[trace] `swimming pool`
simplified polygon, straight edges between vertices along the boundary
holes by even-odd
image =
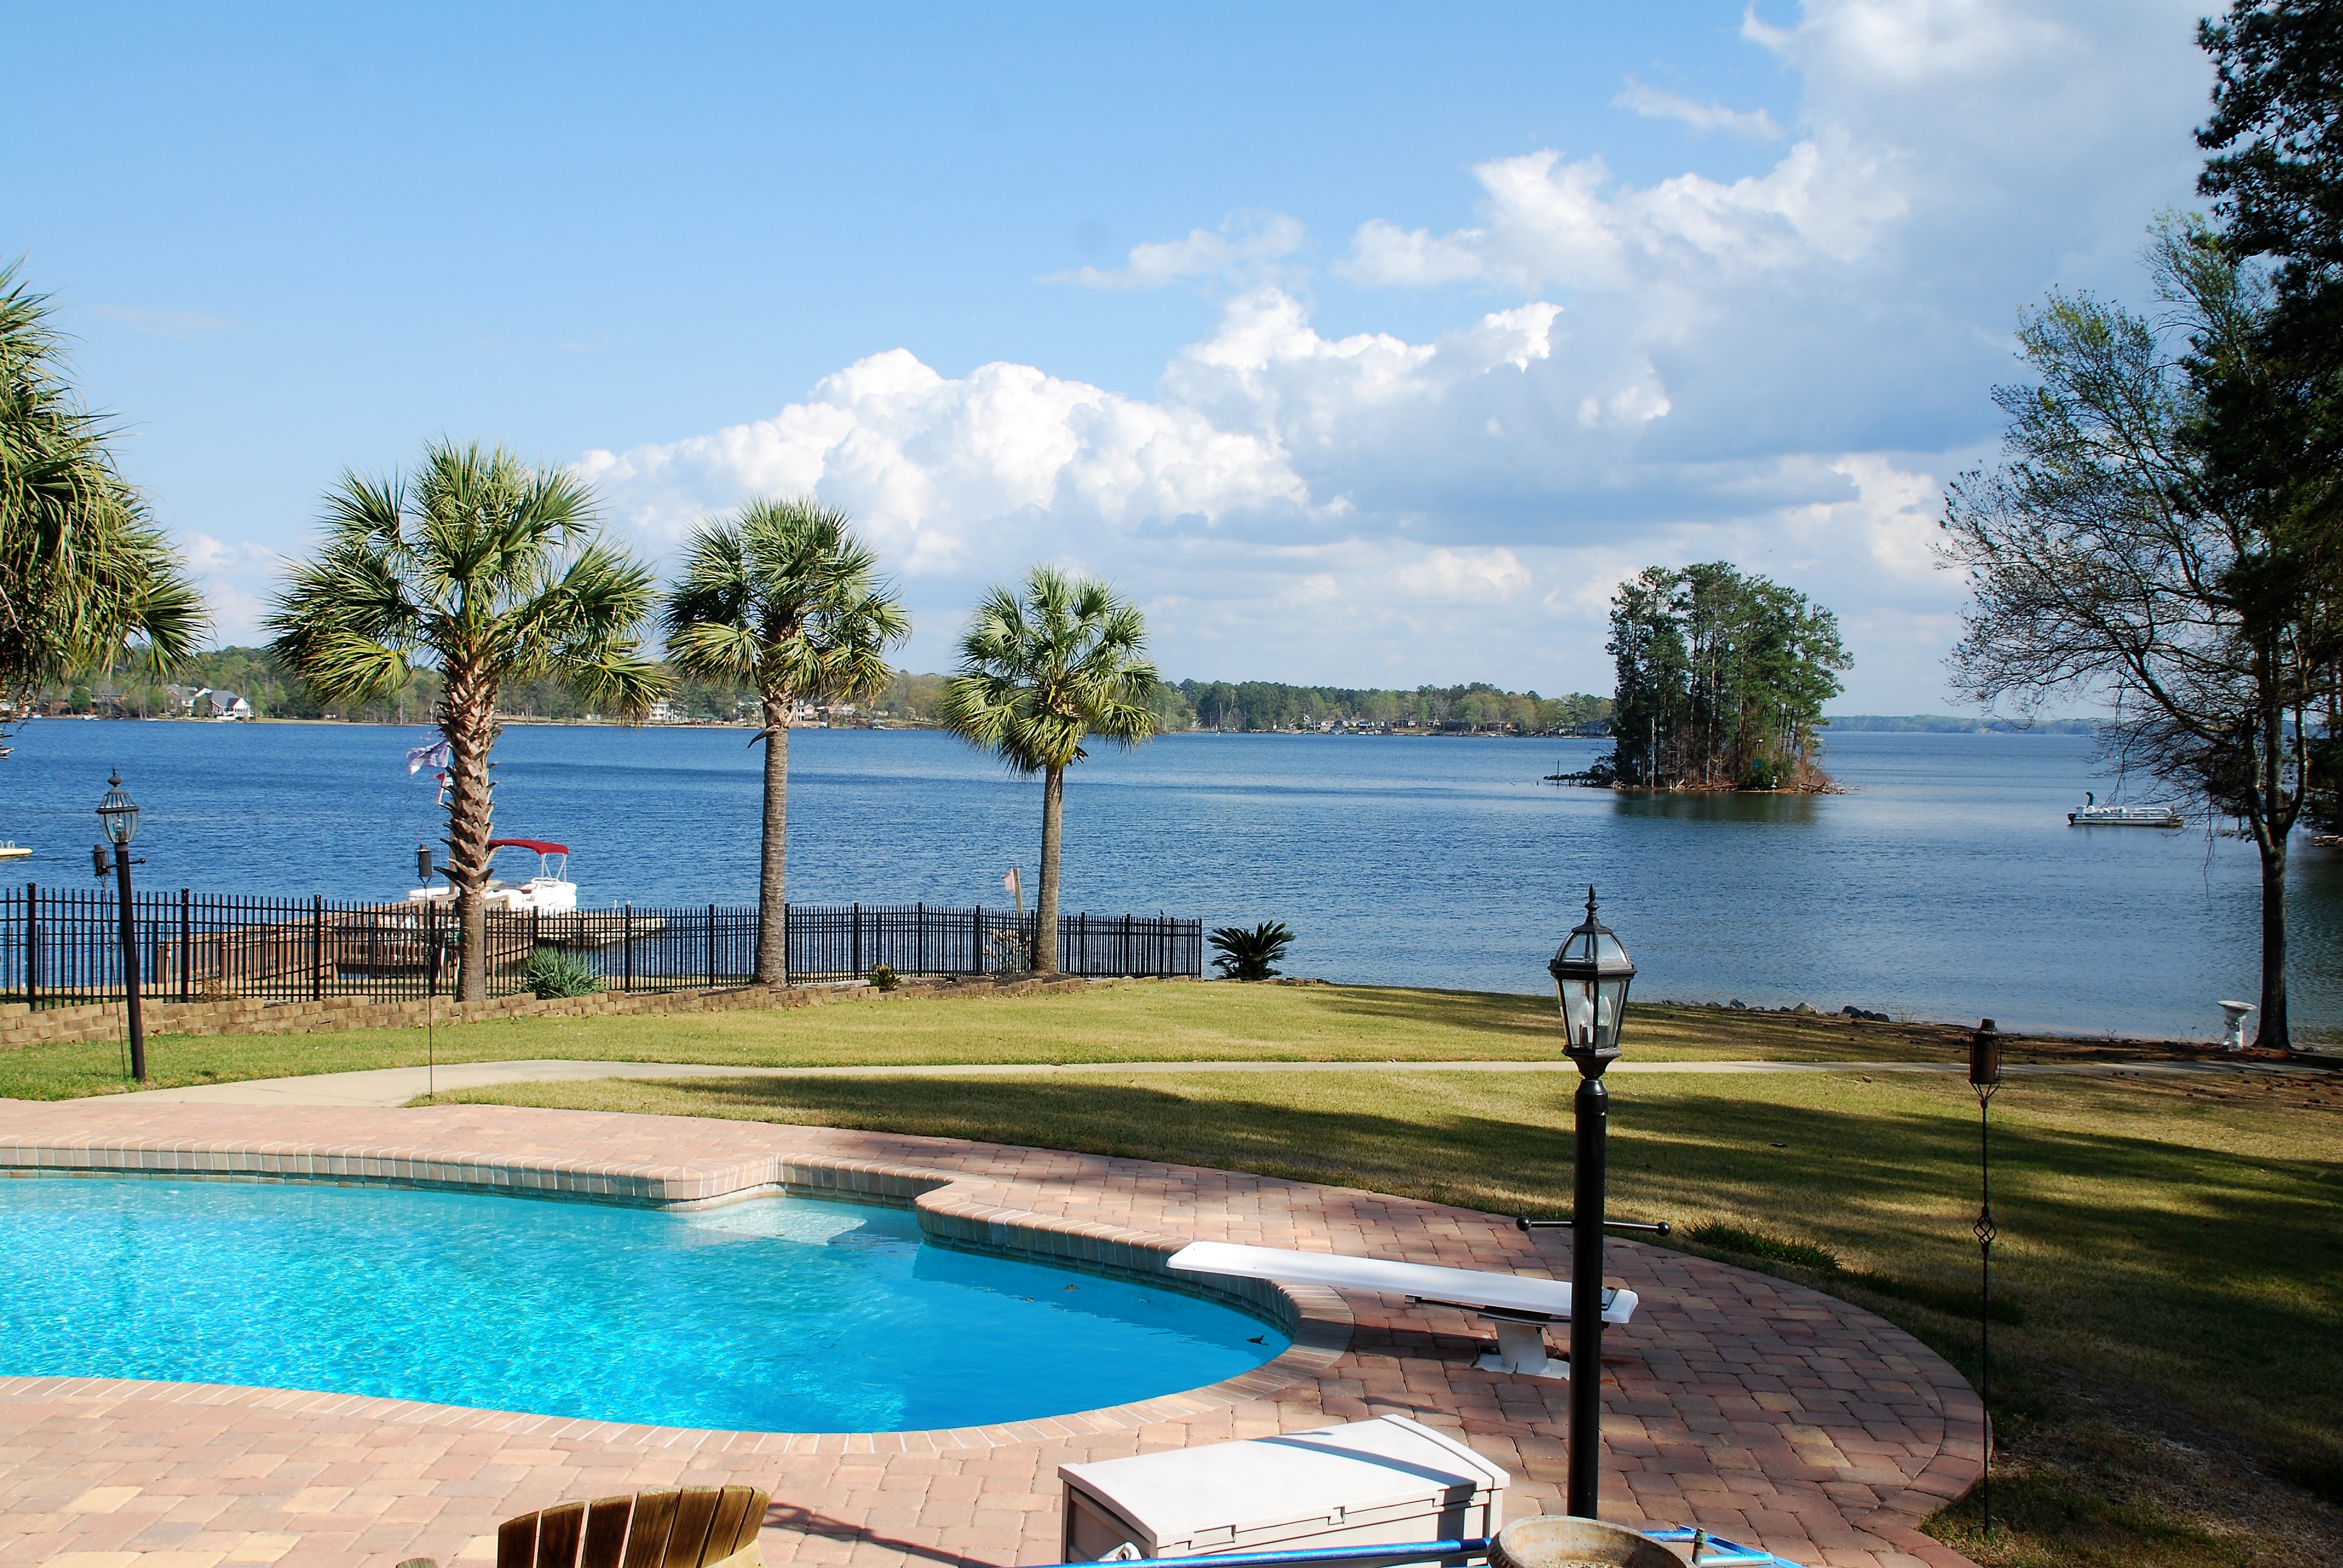
[[[689,1212],[402,1189],[127,1178],[0,1180],[0,1375],[106,1376],[316,1390],[631,1422],[759,1431],[886,1431],[988,1424],[1131,1402],[1237,1376],[1286,1348],[1279,1331],[1234,1310],[1168,1289],[924,1244],[910,1211],[840,1201],[775,1197]]]

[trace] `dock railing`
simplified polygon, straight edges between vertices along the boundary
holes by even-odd
[[[310,1000],[346,996],[388,1001],[454,993],[460,950],[457,912],[446,901],[389,903],[211,895],[183,890],[133,898],[141,994],[160,1000]],[[759,920],[757,906],[628,906],[568,913],[490,911],[487,923],[487,983],[491,997],[528,990],[525,966],[539,946],[580,957],[611,991],[650,992],[745,985],[755,976]],[[785,906],[789,979],[814,981],[859,979],[882,965],[903,976],[995,974],[1027,968],[1036,918],[997,909],[859,904]],[[124,991],[116,894],[111,890],[28,885],[0,890],[0,1000],[40,1007],[110,1000]],[[1059,920],[1059,967],[1068,976],[1199,978],[1204,958],[1202,921],[1170,917],[1074,913]]]

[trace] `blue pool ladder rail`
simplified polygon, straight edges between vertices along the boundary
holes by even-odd
[[[1191,1560],[1227,1568],[1312,1568],[1322,1564],[1331,1568],[1394,1568],[1398,1565],[1458,1558],[1483,1558],[1492,1543],[1488,1538],[1457,1538],[1432,1542],[1269,1552],[1202,1554]],[[1068,1564],[1062,1568],[1123,1568],[1130,1563],[1142,1560],[1128,1543],[1121,1550],[1133,1553],[1131,1556],[1118,1556],[1086,1563]]]
[[[1217,1568],[1386,1568],[1459,1558],[1485,1558],[1492,1544],[1490,1538],[1459,1538],[1438,1541],[1329,1549],[1209,1554],[1194,1560]],[[1803,1568],[1792,1560],[1688,1527],[1669,1527],[1638,1532],[1655,1543],[1691,1545],[1696,1568]],[[1137,1559],[1135,1555],[1064,1566],[1068,1568],[1118,1568]]]
[[[1759,1548],[1748,1547],[1692,1528],[1674,1527],[1639,1532],[1653,1541],[1667,1543],[1690,1543],[1694,1550],[1691,1561],[1704,1568],[1803,1568],[1798,1563]]]

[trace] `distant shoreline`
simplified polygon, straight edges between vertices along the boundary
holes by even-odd
[[[2084,719],[2042,720],[2028,726],[2004,719],[1970,719],[1954,717],[1849,716],[1825,719],[1821,727],[1825,741],[1829,734],[1985,735],[2006,736],[2091,734],[2102,721]],[[1608,742],[1613,737],[1564,732],[1515,732],[1450,730],[1411,728],[1390,729],[1219,729],[1199,727],[1158,732],[1157,740],[1197,736],[1227,739],[1276,737],[1334,739],[1412,739]],[[230,720],[161,715],[37,715],[5,721],[12,728],[36,722],[134,722],[211,727],[243,725],[408,729],[432,729],[427,716],[402,720],[261,716]],[[628,723],[610,719],[563,719],[507,714],[497,720],[502,727],[572,728],[658,730],[754,730],[760,727],[750,720]],[[943,725],[891,720],[865,724],[799,724],[793,730],[837,729],[949,733]]]
[[[1902,733],[2088,734],[2096,731],[2106,720],[2084,719],[2041,719],[2028,723],[2006,719],[1926,715],[1903,716],[1846,715],[1825,717],[1821,727],[1845,733]]]

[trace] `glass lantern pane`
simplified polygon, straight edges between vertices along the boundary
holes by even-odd
[[[1597,947],[1596,956],[1605,968],[1625,967],[1630,961],[1623,947],[1614,935],[1606,931],[1594,940]]]
[[[1586,1042],[1593,1039],[1598,1024],[1595,986],[1584,982],[1564,982],[1559,987],[1561,1002],[1569,1043],[1574,1045]]]
[[[1596,1031],[1598,1043],[1605,1048],[1615,1048],[1620,1034],[1629,982],[1625,978],[1598,981],[1599,999],[1596,1005],[1599,1020]]]

